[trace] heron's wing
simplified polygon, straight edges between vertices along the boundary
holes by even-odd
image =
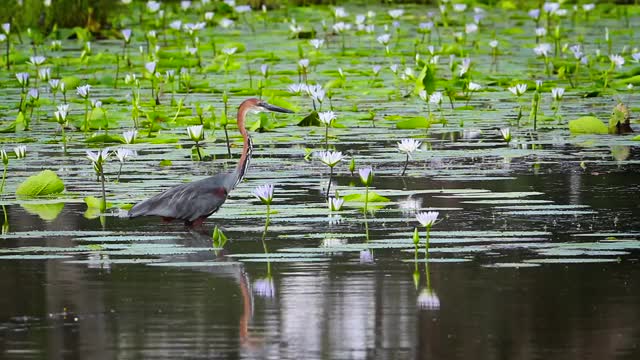
[[[186,184],[181,184],[142,202],[135,205],[129,212],[129,217],[134,217],[151,215],[184,220],[193,221],[201,217],[205,217],[210,215],[218,209],[225,201],[228,193],[225,187],[219,184],[225,177],[221,175],[208,178]]]

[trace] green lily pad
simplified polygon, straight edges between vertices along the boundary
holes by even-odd
[[[585,116],[569,122],[569,129],[572,134],[608,134],[608,127],[601,120],[596,117],[592,116]]]
[[[60,178],[58,177],[56,173],[50,170],[44,170],[37,174],[29,177],[22,183],[18,187],[15,194],[20,197],[32,197],[50,195],[61,193],[64,189],[64,184]]]

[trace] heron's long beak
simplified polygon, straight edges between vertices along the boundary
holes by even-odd
[[[273,112],[288,113],[294,113],[294,111],[280,107],[266,103],[267,102],[263,102],[259,105],[265,109]]]

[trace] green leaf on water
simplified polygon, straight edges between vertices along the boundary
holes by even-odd
[[[61,193],[64,189],[64,184],[60,178],[58,177],[56,173],[50,170],[44,170],[37,174],[29,177],[22,183],[18,187],[15,194],[19,197],[30,197],[50,195]]]
[[[94,135],[90,137],[85,140],[87,143],[122,143],[124,142],[122,137],[120,136],[114,136],[106,134],[94,134]]]
[[[160,161],[159,166],[163,166],[163,167],[167,166],[171,166],[172,165],[172,161],[168,159],[164,159]]]
[[[607,126],[599,119],[593,116],[584,116],[569,122],[569,129],[572,134],[607,134],[608,130]]]
[[[401,129],[427,129],[431,126],[431,122],[425,117],[415,117],[404,120],[396,122],[396,128]]]
[[[355,194],[350,194],[342,197],[347,202],[360,202],[364,203],[365,201],[365,197],[364,193],[359,193]],[[372,191],[369,191],[368,196],[368,201],[369,203],[376,202],[388,202],[391,200]]]
[[[0,128],[0,133],[15,133],[16,131],[16,125],[18,121],[18,120],[11,122],[10,124],[2,128]],[[19,115],[20,117],[22,113],[19,113]]]
[[[321,124],[318,113],[315,110],[301,120],[298,124],[298,126],[321,126]]]
[[[92,196],[88,196],[83,199],[87,206],[92,209],[101,209],[102,199]],[[110,201],[106,203],[107,208],[113,207],[113,205]]]

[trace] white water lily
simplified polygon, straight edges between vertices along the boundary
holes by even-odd
[[[334,16],[337,18],[343,18],[348,16],[348,14],[343,7],[336,7],[334,10]]]
[[[10,32],[11,24],[9,23],[3,23],[1,26],[3,33],[8,36]]]
[[[334,197],[330,197],[328,201],[328,206],[330,211],[340,211],[342,208],[344,202],[344,198]]]
[[[536,46],[533,50],[536,55],[541,56],[547,57],[551,51],[553,49],[552,48],[551,44],[547,43],[540,43],[540,44]]]
[[[520,96],[526,92],[528,85],[525,83],[521,83],[519,84],[515,84],[517,85],[508,88],[509,91],[515,95],[519,97]]]
[[[109,155],[109,148],[102,149],[104,150],[94,152],[87,150],[86,152],[87,158],[95,164],[101,165],[108,157]]]
[[[472,91],[477,91],[481,89],[482,87],[481,85],[474,82],[469,82],[468,87],[469,90]]]
[[[389,16],[394,19],[398,19],[400,17],[404,14],[404,10],[402,9],[393,9],[388,11]]]
[[[269,68],[268,64],[262,64],[260,68],[262,76],[263,75],[266,79],[268,76],[269,72]]]
[[[379,36],[378,35],[377,40],[380,44],[385,45],[385,46],[389,44],[390,38],[391,37],[390,34],[383,34]]]
[[[461,64],[457,67],[459,67],[459,77],[462,77],[469,71],[471,63],[471,59],[469,58],[463,58]]]
[[[320,84],[316,84],[316,85],[307,86],[307,91],[310,97],[316,101],[320,103],[322,103],[324,99],[326,93],[325,91]]]
[[[371,185],[373,178],[373,172],[371,167],[367,167],[359,169],[359,176],[362,183],[366,186],[367,186]]]
[[[251,6],[247,5],[239,5],[235,7],[235,11],[238,13],[244,13],[251,12],[252,10]]]
[[[15,75],[20,85],[24,87],[25,86],[28,84],[29,74],[30,73],[23,72],[19,72],[21,73],[16,73],[16,75]]]
[[[149,62],[145,63],[145,68],[149,73],[154,74],[155,74],[157,65],[158,64],[154,61]]]
[[[35,100],[39,99],[39,93],[38,89],[34,88],[32,88],[28,90],[28,97],[33,100]]]
[[[91,88],[91,85],[87,85],[89,84],[86,85],[78,86],[76,89],[77,94],[81,97],[85,99],[87,99],[89,96]]]
[[[437,219],[439,215],[439,212],[435,211],[430,211],[426,212],[420,212],[416,214],[416,218],[419,223],[423,226],[429,228],[435,224]]]
[[[226,18],[224,18],[220,20],[219,25],[224,28],[229,28],[233,26],[235,22],[233,20]]]
[[[57,122],[62,124],[62,123],[66,122],[67,116],[69,112],[69,106],[68,104],[64,104],[62,105],[58,105],[57,107],[57,111],[54,112],[54,116]]]
[[[299,84],[292,84],[288,86],[288,91],[294,94],[299,94],[302,92],[308,92],[308,88],[306,84],[302,83],[297,83]]]
[[[273,196],[274,188],[273,184],[266,184],[257,187],[253,190],[252,194],[257,198],[264,204],[266,205],[270,205],[273,199]]]
[[[129,149],[123,148],[118,148],[115,154],[118,159],[121,163],[124,163],[128,158],[136,155],[136,152]]]
[[[149,1],[148,1],[146,5],[149,12],[153,13],[157,12],[160,8],[160,3],[156,1],[151,0]]]
[[[615,65],[616,68],[620,68],[624,65],[625,61],[625,59],[621,56],[617,54],[613,54],[609,56],[611,63]]]
[[[309,59],[301,59],[298,61],[298,65],[303,69],[307,69],[308,68],[310,63]]]
[[[478,31],[478,25],[475,23],[469,23],[465,25],[465,34],[469,34],[474,33]]]
[[[202,140],[203,132],[203,125],[193,125],[195,126],[191,126],[187,127],[187,132],[192,141],[197,142],[201,141]]]
[[[457,12],[464,12],[466,10],[467,6],[466,4],[462,3],[455,3],[457,4],[453,4],[453,10]]]
[[[498,47],[499,43],[499,41],[494,39],[489,42],[489,46],[494,49]]]
[[[129,43],[131,39],[132,31],[131,29],[123,29],[121,32],[124,39],[125,43]]]
[[[42,68],[38,70],[38,76],[40,80],[45,81],[45,82],[49,80],[51,73],[51,69],[47,67],[48,68]]]
[[[426,90],[425,89],[421,89],[418,94],[420,98],[421,99],[426,102],[427,100],[428,102],[428,94]]]
[[[559,88],[552,88],[551,91],[553,99],[557,101],[561,100],[564,94],[565,90],[566,89],[562,88],[558,87]]]
[[[323,46],[324,42],[324,40],[320,39],[312,39],[309,41],[312,46],[316,49],[318,49]]]
[[[381,66],[379,65],[373,65],[372,68],[373,73],[377,76],[379,73],[381,69]]]
[[[337,117],[337,115],[332,111],[328,111],[324,112],[319,112],[318,115],[321,122],[327,126],[331,125],[331,124]]]
[[[435,92],[429,96],[429,102],[433,104],[439,105],[442,104],[443,100],[443,96],[442,92],[438,91]]]
[[[344,157],[342,153],[343,152],[335,151],[319,151],[321,152],[316,152],[315,155],[320,161],[331,168],[332,168],[336,165],[341,161],[342,161]]]
[[[419,149],[422,144],[423,143],[414,139],[408,138],[406,139],[402,139],[398,144],[397,142],[398,150],[409,155]]]
[[[46,61],[46,57],[38,55],[39,56],[31,56],[29,62],[31,64],[37,66],[41,65]]]
[[[0,158],[5,166],[5,167],[7,166],[9,162],[9,158],[5,150],[4,149],[0,149]]]
[[[21,159],[26,157],[26,146],[24,145],[20,145],[15,147],[14,148],[14,154],[15,154],[17,159]]]
[[[127,131],[123,133],[123,137],[125,141],[126,144],[130,144],[134,143],[136,139],[138,134],[137,130],[130,130],[132,131]]]
[[[339,22],[333,25],[334,32],[335,31],[338,33],[342,33],[351,29],[351,24],[348,24],[343,22]]]
[[[233,48],[226,48],[222,50],[223,53],[229,56],[230,56],[236,53],[237,49],[236,47],[231,47]]]
[[[508,143],[511,141],[512,137],[510,130],[510,128],[500,128],[499,130],[504,140]]]

